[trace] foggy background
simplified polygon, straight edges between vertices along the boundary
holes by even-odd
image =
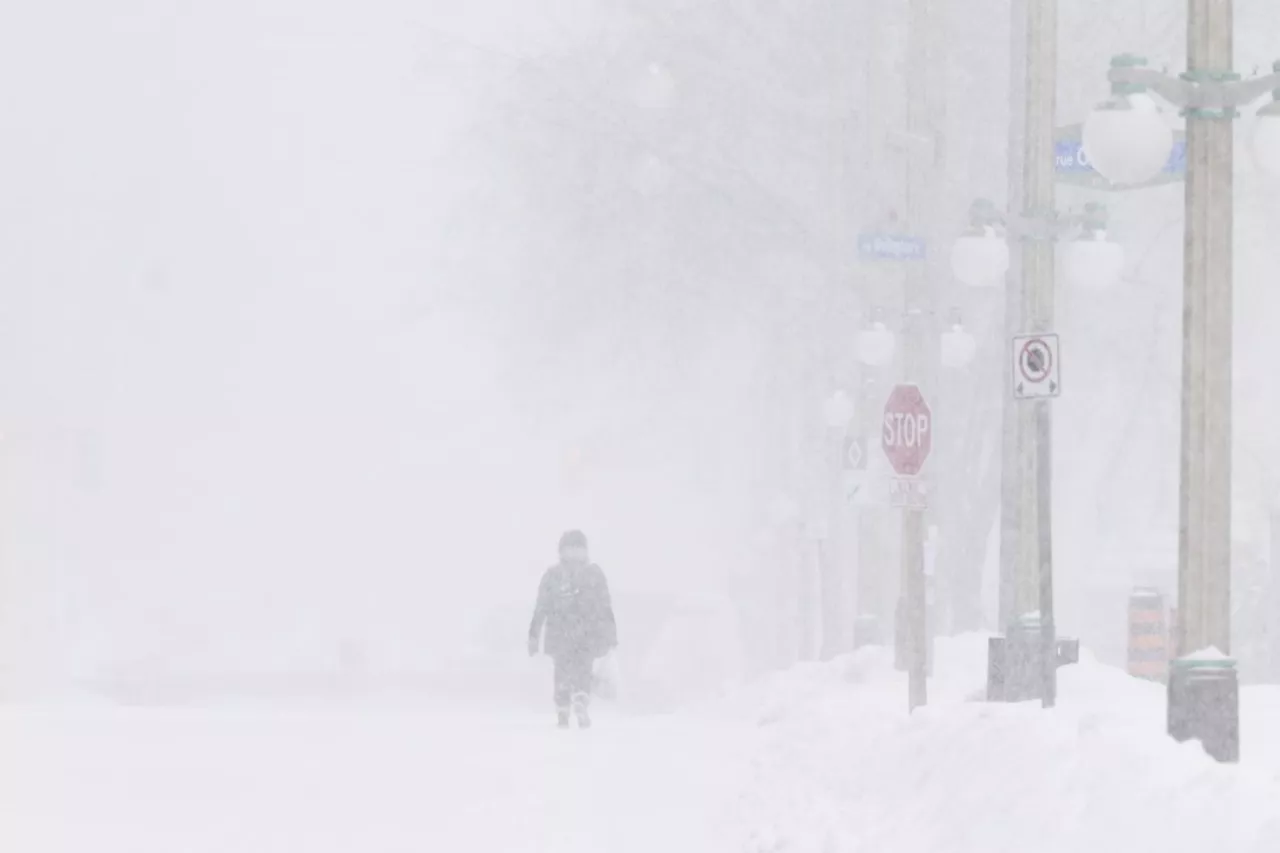
[[[848,382],[875,272],[857,268],[855,233],[894,218],[895,162],[883,132],[902,111],[906,2],[787,4],[619,0],[445,3],[228,0],[224,3],[49,0],[0,12],[0,654],[8,689],[52,688],[142,665],[158,671],[322,669],[337,666],[342,642],[359,643],[374,669],[427,669],[485,655],[520,657],[536,584],[564,528],[583,527],[613,586],[623,650],[682,612],[695,648],[713,646],[716,678],[768,665],[776,566],[762,533],[778,493],[803,497],[820,456],[822,399]],[[1055,407],[1056,549],[1061,630],[1116,656],[1124,646],[1124,597],[1133,582],[1175,586],[1182,186],[1108,196],[1127,281],[1109,292],[1059,292],[1067,393]],[[1237,157],[1237,571],[1258,579],[1277,520],[1275,276],[1280,193]],[[947,20],[950,72],[936,98],[950,184],[936,202],[962,231],[970,199],[1003,199],[1008,90],[1007,3],[972,0]],[[1180,3],[1082,1],[1063,5],[1058,123],[1079,122],[1104,94],[1107,58],[1128,48],[1180,68],[1185,54]],[[961,308],[983,351],[963,375],[942,374],[938,428],[980,437],[999,425],[1002,296],[941,284],[940,303]],[[942,514],[943,537],[956,536],[951,577],[985,580],[990,619],[996,497],[971,442],[934,450],[972,517]],[[1270,65],[1280,21],[1275,3],[1238,1],[1237,66]],[[1061,187],[1060,207],[1077,207],[1096,196]],[[894,515],[883,513],[883,538],[896,537]]]

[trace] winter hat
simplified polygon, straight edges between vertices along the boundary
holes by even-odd
[[[574,530],[561,535],[559,546],[559,554],[562,562],[574,564],[586,564],[589,559],[586,536],[580,531]]]
[[[587,546],[587,540],[583,532],[579,530],[566,531],[560,538],[559,543],[559,550],[563,552],[567,548],[586,550]]]

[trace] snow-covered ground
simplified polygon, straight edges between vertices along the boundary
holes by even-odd
[[[737,708],[770,731],[740,805],[744,851],[901,851],[905,853],[1028,853],[1120,853],[1126,851],[1262,853],[1280,848],[1280,693],[1272,688],[1246,688],[1243,698],[1243,763],[1237,767],[1217,765],[1195,744],[1177,745],[1163,735],[1164,689],[1088,660],[1061,671],[1059,708],[1046,714],[1037,704],[1002,706],[979,702],[985,641],[972,637],[940,642],[930,707],[910,717],[905,712],[905,685],[884,650],[872,649],[829,665],[804,667],[778,677]]]
[[[1061,672],[1062,705],[1049,714],[1034,706],[994,706],[975,700],[983,683],[982,638],[940,642],[930,707],[910,717],[905,712],[905,686],[884,649],[869,649],[830,664],[802,666],[714,701],[670,715],[631,714],[604,706],[594,731],[556,732],[544,707],[499,703],[490,695],[449,702],[403,696],[353,701],[167,709],[122,708],[99,702],[54,709],[12,706],[0,712],[3,794],[0,798],[0,848],[28,853],[205,853],[492,851],[732,851],[736,853],[993,853],[997,851],[1261,853],[1280,850],[1280,688],[1248,688],[1244,694],[1244,761],[1239,767],[1217,766],[1195,745],[1175,745],[1162,735],[1163,691],[1089,660]]]
[[[186,710],[7,712],[2,717],[5,792],[0,801],[0,850],[39,853],[385,853],[436,851],[514,853],[521,851],[716,851],[732,836],[723,823],[749,756],[750,731],[676,717],[637,719],[605,714],[591,732],[555,731],[550,713],[423,705],[402,709]]]

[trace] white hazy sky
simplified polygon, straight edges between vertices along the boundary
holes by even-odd
[[[88,672],[158,650],[169,659],[240,664],[329,662],[340,636],[364,637],[386,662],[418,662],[462,647],[457,631],[495,607],[512,608],[511,642],[518,648],[537,579],[565,526],[584,525],[618,586],[682,588],[692,560],[706,573],[713,519],[687,482],[663,477],[663,452],[627,464],[628,435],[596,452],[595,463],[614,460],[606,485],[568,493],[561,459],[579,430],[555,422],[531,423],[508,400],[554,378],[519,372],[487,318],[439,295],[469,287],[455,263],[440,281],[441,224],[475,177],[449,168],[484,102],[487,67],[563,44],[585,20],[571,4],[532,13],[520,4],[301,3],[296,0],[96,3],[59,1],[7,8],[0,33],[0,413],[3,425],[3,553],[8,647],[18,667]],[[461,248],[476,263],[505,250],[499,242]]]
[[[708,76],[726,56],[761,66],[724,69],[727,89],[705,86],[652,125],[699,190],[699,205],[634,203],[623,226],[600,227],[621,206],[604,191],[590,205],[537,196],[538,188],[634,184],[641,196],[664,184],[663,164],[602,114],[591,119],[611,131],[594,140],[536,60],[587,46],[578,81],[606,102],[645,93],[608,73],[647,68],[641,25],[601,0],[434,2],[46,0],[0,11],[0,664],[35,673],[91,672],[152,654],[182,665],[328,664],[341,637],[367,638],[375,661],[412,664],[463,652],[469,625],[508,621],[517,654],[535,582],[564,527],[585,526],[617,589],[674,596],[726,590],[726,578],[750,570],[748,518],[759,508],[763,447],[785,450],[770,395],[817,411],[827,378],[802,371],[824,347],[840,353],[858,316],[851,281],[838,312],[812,301],[823,280],[767,226],[771,193],[821,221],[830,189],[818,155],[776,156],[823,140],[776,119],[768,125],[733,100],[733,74],[770,73],[778,59],[724,42],[713,56],[681,42],[689,72]],[[1130,581],[1171,577],[1176,531],[1179,227],[1176,188],[1111,198],[1114,234],[1130,255],[1127,286],[1108,293],[1063,293],[1059,327],[1070,344],[1072,393],[1056,409],[1062,620],[1092,643],[1121,638],[1122,596]],[[1237,269],[1239,393],[1238,536],[1262,548],[1277,447],[1264,427],[1276,407],[1271,326],[1277,193],[1242,158]],[[998,195],[1004,127],[1003,3],[975,3],[950,21],[958,48],[947,122],[963,192]],[[1105,90],[1100,69],[1134,38],[1160,62],[1179,62],[1181,20],[1148,1],[1130,12],[1064,3],[1060,119],[1075,122]],[[1264,62],[1280,20],[1262,0],[1241,2],[1240,68]],[[576,316],[577,303],[620,292],[581,288],[595,276],[629,282],[628,302]],[[525,110],[579,147],[557,152],[557,137],[504,139],[533,123]],[[717,34],[717,8],[688,5],[693,23]],[[801,85],[780,75],[757,108]],[[564,458],[576,446],[584,456],[578,480],[568,478]],[[654,233],[671,256],[651,257]],[[1064,190],[1063,205],[1088,200]]]

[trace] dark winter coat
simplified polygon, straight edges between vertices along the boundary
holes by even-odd
[[[530,640],[534,647],[545,623],[546,633],[543,651],[553,657],[580,655],[600,657],[617,644],[616,627],[608,586],[603,572],[596,564],[571,564],[561,563],[546,570],[540,583],[535,611],[530,628]]]

